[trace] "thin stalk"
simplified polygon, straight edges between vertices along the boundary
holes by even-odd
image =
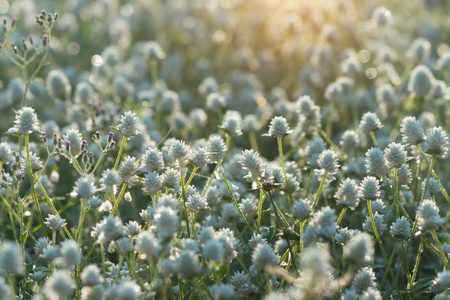
[[[26,149],[27,157],[28,168],[32,190],[33,196],[35,203],[35,204],[44,233],[44,234],[48,239],[48,234],[46,230],[46,229],[40,208],[33,182],[33,174],[31,166],[30,154],[29,149],[29,135],[26,135],[25,138]]]
[[[398,182],[397,178],[398,168],[394,168],[394,202],[396,214],[396,218],[399,218],[399,211],[398,194]]]
[[[37,242],[36,238],[33,235],[28,229],[25,225],[25,224],[22,223],[20,218],[17,214],[12,208],[4,197],[0,194],[0,197],[5,205],[6,205],[8,209],[14,217],[19,223],[22,226],[26,229],[28,235],[32,238],[34,242]]]
[[[192,236],[191,235],[190,233],[189,218],[188,213],[186,205],[186,201],[187,201],[185,192],[184,179],[184,178],[180,171],[180,176],[182,192],[182,196],[184,208],[184,212],[185,216],[187,233],[188,237]],[[194,224],[193,225],[194,227]]]
[[[328,175],[328,172],[326,171],[324,176],[322,180],[321,181],[318,192],[317,193],[312,206],[312,209],[314,209],[317,203],[324,186],[326,179]]]
[[[394,246],[393,250],[389,259],[389,264],[392,265],[393,257],[394,259],[396,249],[398,245],[398,241],[396,241],[394,245]],[[380,290],[382,289],[384,282],[387,277],[388,272],[385,272],[383,276],[382,280],[380,284]]]
[[[81,202],[80,207],[80,213],[79,217],[77,233],[76,236],[78,245],[81,250],[82,238],[82,229],[84,218],[84,212],[86,201],[84,198],[81,198],[80,201]]]
[[[112,210],[111,211],[110,215],[113,215],[118,208],[118,206],[124,194],[127,187],[127,184],[125,183],[123,183],[121,190],[118,197],[116,201],[114,201],[114,206]]]
[[[252,229],[239,206],[239,205],[230,187],[227,179],[225,173],[223,173],[222,176],[226,185],[230,195],[240,215],[248,229],[252,232]],[[220,162],[217,164],[221,167],[222,167],[222,163]]]
[[[102,261],[103,277],[103,278],[107,278],[106,273],[107,272],[106,269],[106,262],[104,248],[104,246],[101,242],[100,245],[100,249]],[[105,288],[107,283],[107,282],[105,279],[104,284]]]
[[[413,286],[413,282],[411,278],[410,273],[409,267],[406,261],[406,255],[407,255],[404,244],[404,241],[401,242],[402,249],[403,259],[405,266],[406,273],[409,285],[411,287]]]
[[[124,147],[126,140],[126,138],[127,137],[123,136],[121,144],[118,155],[117,156],[114,167],[114,170],[117,170]]]
[[[450,268],[447,257],[443,251],[441,245],[441,244],[436,234],[436,233],[435,229],[430,230],[430,231],[435,242],[440,256],[444,263],[446,269],[449,270]]]
[[[411,277],[412,282],[414,282],[418,271],[418,267],[420,263],[421,254],[423,250],[423,242],[422,238],[421,238],[417,254],[416,259],[415,266],[414,264],[412,279]]]
[[[332,147],[336,149],[336,150],[339,154],[341,157],[345,157],[345,155],[342,151],[330,138],[324,130],[320,129],[320,134],[326,142],[332,146]]]
[[[398,294],[399,298],[402,299],[396,278],[391,268],[388,257],[387,256],[383,246],[380,238],[374,221],[372,209],[371,204],[371,200],[367,200],[369,213],[373,229],[375,236],[387,265],[387,268],[392,278],[393,282]]]
[[[373,130],[371,130],[370,133],[371,138],[373,143],[375,147],[379,147],[376,139],[375,134]]]
[[[195,165],[194,168],[188,180],[185,185],[185,189],[187,188],[194,177],[198,169],[197,165],[196,167]],[[180,194],[180,196],[178,198],[178,203],[181,200],[182,196],[182,194]]]
[[[53,203],[49,197],[42,184],[38,178],[34,175],[36,181],[41,189],[42,192],[48,204],[52,209],[55,215],[60,216],[59,212],[58,212]],[[74,239],[68,230],[66,225],[63,225],[63,229],[68,237],[72,240]]]
[[[282,139],[281,137],[277,137],[278,147],[281,162],[281,166],[282,166],[285,183],[287,196],[288,198],[290,208],[291,207],[293,206],[293,201],[292,197],[290,193],[289,184],[287,179],[287,175],[285,165],[283,156]]]
[[[256,137],[255,132],[251,131],[250,133],[249,131],[249,138],[250,144],[252,148],[253,149],[257,152],[260,153],[258,143]]]
[[[215,176],[215,174],[219,166],[217,163],[213,171],[209,177],[207,182],[205,188],[204,188],[202,193],[201,196],[204,197],[209,187],[210,186],[214,176]]]
[[[337,225],[339,225],[343,218],[347,210],[347,207],[344,207],[341,212],[337,220]]]
[[[445,199],[450,203],[450,197],[444,187],[441,183],[441,182],[434,170],[433,168],[432,173],[432,175],[435,179],[439,181],[440,187],[440,189]],[[420,145],[416,145],[416,146],[420,153],[422,157],[425,161],[427,161],[426,156],[422,149],[421,149]]]
[[[94,167],[90,173],[90,175],[94,174],[97,168],[104,157],[106,152],[104,152],[106,151],[102,149],[101,153]]]
[[[298,139],[294,146],[288,151],[286,155],[286,159],[290,159],[293,154],[297,151],[301,143],[304,139],[306,135],[305,134],[303,131],[301,135]]]
[[[257,232],[259,233],[260,224],[261,224],[262,211],[262,207],[265,197],[264,198],[264,193],[262,189],[260,189],[260,194],[258,206],[257,224]]]

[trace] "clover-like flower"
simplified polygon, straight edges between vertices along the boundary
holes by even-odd
[[[271,136],[275,137],[280,138],[288,134],[292,133],[292,132],[289,128],[286,118],[280,116],[276,116],[270,122],[268,135]]]
[[[117,128],[120,130],[122,135],[127,138],[130,138],[139,134],[140,134],[140,130],[139,129],[140,125],[139,118],[137,117],[135,112],[127,111],[120,118],[120,124]]]
[[[7,131],[11,134],[16,134],[29,135],[34,132],[39,132],[40,130],[38,119],[34,109],[30,107],[24,107],[18,111],[15,117],[14,126]]]

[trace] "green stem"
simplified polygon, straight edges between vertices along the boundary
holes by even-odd
[[[317,203],[324,186],[326,179],[328,175],[328,172],[326,171],[322,180],[321,181],[318,192],[317,193],[313,203],[312,207],[313,211]]]
[[[260,194],[258,206],[257,226],[257,232],[259,233],[260,224],[261,224],[262,211],[262,207],[265,197],[264,198],[264,193],[262,189],[260,189]]]
[[[326,142],[332,146],[332,147],[336,149],[336,150],[340,155],[341,157],[345,157],[345,155],[342,151],[330,138],[324,130],[320,129],[320,134]]]
[[[301,143],[304,139],[306,135],[305,134],[303,131],[301,135],[298,139],[294,146],[288,151],[286,155],[286,159],[290,159],[292,155],[296,154],[295,153],[298,149]]]
[[[213,178],[214,177],[217,170],[219,166],[219,164],[216,164],[216,165],[213,171],[209,177],[207,182],[205,188],[204,188],[202,193],[201,196],[204,197],[208,189],[212,182]]]
[[[30,178],[30,182],[32,189],[33,196],[35,203],[35,204],[44,233],[44,234],[48,239],[48,236],[42,215],[39,205],[39,203],[34,186],[33,181],[33,174],[31,164],[29,148],[29,135],[26,135],[25,138],[26,149],[27,157],[28,169]]]
[[[104,246],[101,242],[100,247],[102,261],[103,277],[106,279],[107,278],[106,273],[106,262],[104,248]],[[107,282],[105,279],[104,283],[105,288],[107,283]]]
[[[374,221],[372,209],[371,204],[371,200],[367,200],[370,217],[374,233],[377,241],[387,265],[387,268],[392,278],[393,282],[398,294],[399,298],[402,299],[396,278],[392,270],[387,256],[383,246],[380,238]]]
[[[239,205],[230,187],[227,179],[225,173],[223,173],[222,176],[226,185],[230,195],[240,215],[248,229],[252,232],[252,229],[239,206]],[[221,167],[222,167],[222,163],[220,162],[217,164]]]
[[[35,174],[34,177],[40,188],[48,204],[52,209],[52,210],[55,215],[60,217],[60,215],[56,208],[55,207],[52,201],[49,197],[47,193],[39,179]],[[63,225],[63,229],[68,237],[72,240],[74,239],[68,230],[66,225]]]
[[[194,168],[188,180],[185,185],[185,189],[187,188],[194,177],[198,169],[198,167],[194,166]],[[178,198],[178,203],[181,200],[182,196],[182,194],[180,194],[180,196]]]
[[[433,229],[430,231],[438,249],[439,254],[444,263],[446,269],[449,270],[450,268],[447,257],[443,251],[441,245],[441,244],[436,234],[436,233],[435,229]]]
[[[81,198],[80,201],[81,202],[80,207],[80,213],[79,217],[77,233],[76,235],[77,241],[79,248],[81,248],[82,240],[82,227],[84,219],[84,212],[86,200],[83,198]]]
[[[398,194],[398,184],[397,177],[398,169],[396,168],[394,168],[394,202],[396,214],[396,218],[399,218],[399,211]]]
[[[252,148],[253,149],[257,152],[260,153],[257,140],[256,137],[255,132],[251,131],[250,133],[249,131],[249,138],[250,144]]]
[[[421,254],[423,250],[423,242],[422,238],[421,238],[417,254],[416,259],[415,265],[413,269],[413,275],[411,279],[413,283],[414,282],[418,271],[418,267],[420,263]],[[408,248],[407,249],[408,251]]]
[[[440,185],[440,189],[445,199],[450,203],[450,197],[446,191],[443,185],[442,185],[440,180],[434,170],[432,170],[432,176],[438,181]],[[420,153],[424,161],[427,161],[426,156],[422,149],[421,149],[420,145],[416,145],[416,146]]]
[[[116,201],[114,201],[114,206],[112,210],[111,211],[110,215],[114,215],[115,212],[118,208],[118,206],[124,194],[127,187],[127,184],[125,183],[123,183],[121,190],[118,197]]]
[[[293,205],[293,201],[292,197],[290,193],[289,184],[287,179],[287,175],[285,165],[283,156],[282,139],[281,137],[277,137],[278,147],[281,162],[281,166],[282,166],[285,183],[286,191],[289,203],[289,206],[292,207]]]
[[[375,134],[373,130],[371,130],[370,133],[371,138],[373,143],[375,147],[379,147],[376,139]]]
[[[410,273],[409,267],[406,260],[407,255],[404,244],[404,241],[402,241],[401,244],[402,248],[402,252],[403,256],[402,260],[405,266],[406,273],[409,285],[411,287],[413,286],[413,282],[411,278]]]
[[[114,170],[117,170],[118,168],[119,163],[124,147],[126,140],[126,138],[127,137],[123,136],[121,144],[118,155],[117,156],[114,167]]]
[[[343,218],[347,210],[347,207],[344,207],[341,212],[339,216],[337,221],[337,225],[339,225]]]
[[[5,205],[6,205],[8,209],[12,214],[17,221],[18,221],[21,226],[26,229],[28,235],[32,238],[34,242],[37,242],[36,238],[33,235],[28,229],[25,225],[25,224],[22,223],[20,218],[17,214],[12,208],[5,198],[0,194],[0,197]]]
[[[184,180],[183,176],[180,171],[180,176],[182,192],[182,196],[181,194],[183,200],[184,210],[186,224],[187,234],[189,238],[191,236],[190,231],[189,220],[188,213],[186,205],[186,200],[187,202],[185,191]],[[194,231],[194,227],[192,228]],[[194,224],[192,225],[194,226]]]

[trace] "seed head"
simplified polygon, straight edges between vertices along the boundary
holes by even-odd
[[[375,131],[383,127],[380,120],[376,114],[372,112],[367,112],[362,116],[361,121],[359,127],[364,131],[366,132]]]
[[[314,231],[316,235],[322,236],[325,238],[330,238],[335,234],[337,226],[336,223],[337,217],[335,213],[335,210],[327,206],[328,207],[324,207],[313,216],[310,221],[310,226]]]
[[[15,275],[22,275],[25,270],[25,266],[21,256],[21,252],[17,244],[13,242],[8,241],[2,243],[0,250],[0,268]]]
[[[408,143],[414,145],[416,145],[420,143],[424,140],[424,131],[420,124],[416,119],[415,117],[409,116],[404,118],[401,125],[402,139],[404,143]]]
[[[280,138],[288,134],[292,133],[292,132],[289,128],[286,118],[279,116],[277,116],[272,119],[269,126],[269,130],[268,134],[269,136],[278,137]]]
[[[44,222],[52,231],[56,231],[60,229],[65,225],[67,224],[65,219],[60,218],[60,216],[59,215],[55,215],[49,214],[47,218],[46,217],[46,222]]]
[[[291,209],[293,215],[297,220],[302,221],[306,219],[311,215],[312,209],[312,202],[307,199],[300,199],[296,201],[295,202]]]
[[[396,220],[392,225],[390,229],[390,232],[392,236],[396,239],[401,240],[405,240],[409,238],[411,234],[411,225],[407,219],[407,218],[403,216],[401,217],[396,219]]]
[[[370,235],[365,232],[357,234],[349,241],[344,249],[344,256],[349,259],[357,263],[361,266],[367,265],[371,263],[373,259],[375,250],[374,249],[374,243],[373,239]]]
[[[253,252],[252,257],[252,262],[255,268],[260,269],[264,269],[266,265],[276,265],[278,261],[278,257],[275,253],[271,246],[267,245],[269,244],[260,243]]]
[[[348,206],[353,210],[357,207],[359,203],[362,196],[360,189],[355,180],[348,178],[347,177],[340,185],[335,195],[334,196],[337,202],[344,205]]]
[[[439,208],[433,200],[429,199],[425,199],[421,204],[418,209],[418,228],[422,231],[424,231],[433,229],[437,230],[440,225],[444,224],[446,218],[439,217]]]
[[[259,179],[264,176],[265,172],[262,159],[260,157],[259,153],[255,152],[252,148],[251,150],[245,150],[243,151],[241,156],[239,162],[242,166],[242,168],[248,172],[246,176],[244,176],[244,178],[255,179]]]
[[[423,143],[423,151],[427,153],[432,155],[436,155],[441,158],[445,158],[447,156],[448,148],[448,138],[446,132],[440,127],[433,127],[429,132],[425,139]]]
[[[140,170],[144,172],[149,172],[158,171],[164,168],[164,161],[163,157],[162,152],[155,148],[149,148],[144,152],[146,153],[142,156]]]
[[[424,65],[420,65],[415,67],[411,73],[408,84],[408,91],[415,94],[417,96],[421,97],[425,97],[431,90],[434,84],[435,79],[429,68]]]
[[[8,133],[13,134],[18,133],[24,135],[28,135],[34,132],[38,132],[40,129],[38,122],[37,116],[34,109],[30,107],[24,107],[18,111],[15,117],[14,126],[8,130]]]
[[[136,135],[140,134],[139,128],[140,126],[139,118],[137,117],[135,112],[127,111],[120,118],[120,124],[118,127],[124,137],[129,138],[130,138]]]
[[[387,226],[384,221],[384,216],[376,212],[373,216],[375,226],[379,235],[381,236],[387,228]],[[369,215],[366,219],[364,224],[363,225],[363,229],[366,231],[370,233],[374,233],[374,228],[373,228],[370,216]]]
[[[95,178],[93,177],[80,177],[75,183],[73,194],[86,199],[92,197],[97,191],[97,189],[95,185]]]
[[[71,93],[71,86],[69,81],[66,75],[60,70],[52,70],[48,75],[46,80],[47,84],[47,89],[50,95],[55,98],[60,99],[65,99],[69,97]]]
[[[367,200],[374,200],[380,197],[381,193],[380,192],[380,187],[378,179],[372,176],[366,176],[360,186],[360,188],[364,199]]]
[[[227,147],[221,138],[217,136],[212,136],[207,142],[206,147],[208,154],[210,163],[217,163],[221,161],[225,156],[227,149]]]
[[[384,157],[386,161],[388,168],[399,168],[405,164],[407,158],[407,154],[404,148],[401,144],[397,143],[390,143],[384,151]]]

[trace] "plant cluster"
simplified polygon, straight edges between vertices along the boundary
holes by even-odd
[[[66,7],[44,0],[45,7],[62,14],[40,11],[31,1],[16,1],[8,7],[12,19],[5,15],[1,33],[0,83],[0,299],[383,299],[450,298],[450,263],[448,152],[450,123],[450,36],[447,31],[450,4],[445,1],[332,1],[244,1],[238,0],[202,1],[75,1]]]

